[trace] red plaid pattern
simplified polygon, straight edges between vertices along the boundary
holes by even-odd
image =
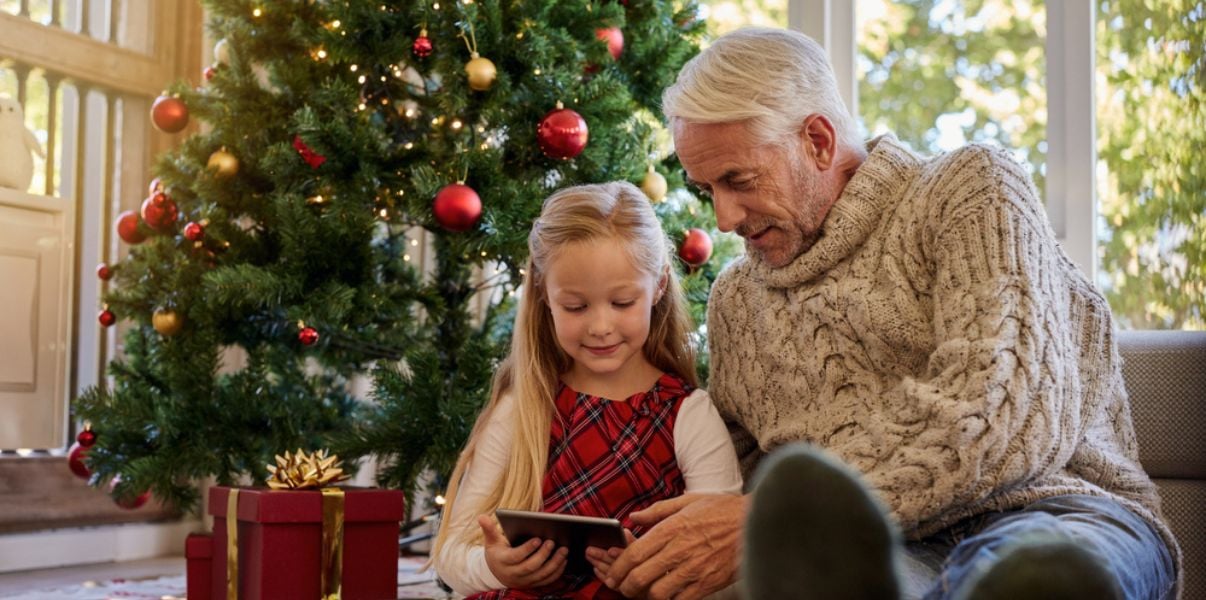
[[[692,391],[691,386],[676,376],[664,374],[650,390],[619,403],[580,393],[562,384],[555,400],[557,412],[551,426],[548,466],[543,484],[544,511],[585,516],[618,518],[639,537],[644,529],[632,525],[627,516],[658,501],[681,495],[686,487],[675,456],[673,433],[675,420],[683,399]],[[526,590],[496,590],[469,596],[473,600],[532,600],[575,599],[606,600],[623,598],[592,575],[580,576],[566,575],[555,584],[543,588]]]

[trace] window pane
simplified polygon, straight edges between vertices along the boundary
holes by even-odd
[[[1142,0],[1112,0],[1098,2],[1096,32],[1096,84],[1098,155],[1096,182],[1099,203],[1099,282],[1123,327],[1206,329],[1203,307],[1206,302],[1206,123],[1206,1],[1182,0],[1155,3]]]
[[[787,27],[787,8],[788,0],[704,0],[699,3],[699,16],[708,22],[708,33],[710,37],[715,37],[736,29],[747,26]]]
[[[1046,153],[1046,14],[1041,0],[858,0],[856,7],[857,70],[860,118],[869,136],[889,132],[926,154],[948,151],[972,141],[994,143],[1014,151],[1019,160],[1028,165],[1039,191],[1044,190]]]

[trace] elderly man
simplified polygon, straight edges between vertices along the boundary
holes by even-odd
[[[1140,466],[1108,305],[1059,248],[1027,172],[1000,149],[975,144],[934,158],[917,155],[888,134],[864,144],[837,91],[824,50],[806,36],[785,30],[750,29],[728,34],[686,65],[663,99],[679,158],[692,184],[713,199],[719,228],[743,236],[748,253],[721,273],[712,292],[708,318],[712,396],[729,425],[747,477],[758,466],[750,497],[684,496],[631,515],[653,529],[622,552],[589,551],[604,582],[629,597],[698,598],[738,581],[749,598],[894,598],[1175,597],[1180,552],[1161,516],[1156,490]]]

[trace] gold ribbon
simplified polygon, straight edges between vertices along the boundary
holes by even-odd
[[[343,548],[342,542],[344,526],[344,490],[334,487],[321,488],[323,517],[322,534],[322,554],[321,591],[323,600],[340,600],[341,594]]]
[[[344,516],[344,491],[338,487],[321,488],[322,498],[322,548],[320,586],[321,598],[325,600],[341,600]],[[237,544],[238,526],[238,489],[231,488],[228,496],[226,522],[227,538],[227,554],[226,577],[228,600],[238,600],[238,548]]]
[[[239,490],[232,487],[228,496],[226,520],[227,540],[227,563],[226,568],[227,600],[238,600],[238,557],[237,546],[238,518],[237,511]]]

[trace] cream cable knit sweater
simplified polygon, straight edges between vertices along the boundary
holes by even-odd
[[[922,538],[969,516],[1066,493],[1112,497],[1152,524],[1161,534],[1180,566],[1179,548],[1162,519],[1155,487],[1141,468],[1107,303],[1059,248],[1027,173],[1002,150],[975,145],[931,159],[913,154],[890,135],[871,141],[868,156],[833,207],[817,244],[784,268],[772,269],[747,256],[734,262],[715,282],[707,315],[712,363],[710,393],[730,428],[747,478],[757,459],[781,444],[802,440],[821,446],[860,470],[882,497],[909,538]]]

